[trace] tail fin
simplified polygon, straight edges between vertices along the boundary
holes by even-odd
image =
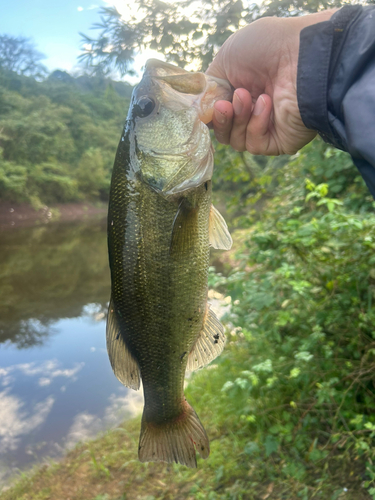
[[[158,425],[146,422],[145,414],[143,414],[138,454],[141,462],[155,461],[176,462],[194,468],[197,466],[196,457],[196,450],[200,453],[201,457],[205,459],[209,456],[209,441],[205,431],[197,415],[192,407],[185,400],[184,404],[185,410],[176,420]]]

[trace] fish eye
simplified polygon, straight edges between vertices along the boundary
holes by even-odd
[[[134,107],[134,115],[138,117],[143,118],[148,116],[151,114],[155,107],[155,101],[149,97],[145,96],[139,98]]]

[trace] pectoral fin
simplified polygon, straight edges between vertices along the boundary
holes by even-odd
[[[112,299],[111,300],[109,306],[107,321],[106,338],[107,349],[111,366],[118,380],[125,386],[135,390],[138,390],[140,386],[140,370],[137,362],[131,354],[121,334],[116,311]]]
[[[233,242],[226,223],[224,219],[221,215],[213,205],[211,205],[210,213],[209,218],[209,240],[210,244],[213,248],[218,249],[229,250],[231,247]]]
[[[187,371],[193,371],[203,367],[220,355],[224,347],[226,340],[223,326],[213,311],[210,310],[208,305],[202,330],[191,351],[188,358],[187,367]]]

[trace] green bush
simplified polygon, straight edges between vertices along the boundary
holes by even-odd
[[[259,216],[256,224],[242,236],[243,243],[234,256],[238,268],[228,277],[211,275],[209,283],[232,297],[230,320],[234,326],[231,348],[222,362],[227,380],[222,385],[223,400],[219,412],[224,413],[228,425],[241,440],[243,460],[255,461],[260,481],[274,478],[296,484],[294,492],[305,499],[321,490],[326,492],[324,498],[337,498],[342,491],[334,488],[334,476],[339,476],[344,486],[355,478],[375,499],[375,299],[375,217],[369,197],[352,164],[339,180],[331,173],[337,171],[334,163],[325,164],[324,176],[327,181],[316,185],[312,179],[322,180],[323,172],[312,157],[318,153],[310,146],[282,169],[274,197]],[[347,155],[341,152],[332,154],[343,163],[347,162]],[[306,180],[300,175],[303,171],[310,175]],[[318,145],[321,154],[327,146]]]
[[[117,94],[110,82],[100,81],[101,86],[95,87],[95,78],[87,80],[88,88],[84,87],[82,81],[63,74],[67,77],[65,82],[52,78],[39,82],[33,79],[0,70],[0,198],[16,202],[26,201],[36,206],[47,204],[87,200],[104,200],[108,198],[111,172],[118,142],[127,113],[128,99]]]

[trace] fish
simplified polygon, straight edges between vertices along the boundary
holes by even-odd
[[[154,461],[175,462],[191,467],[197,467],[196,452],[206,459],[210,451],[207,434],[196,413],[184,397],[184,379],[186,370],[192,371],[207,365],[222,352],[226,339],[223,326],[207,302],[209,257],[210,247],[229,250],[233,242],[224,219],[211,203],[213,163],[213,149],[207,123],[211,120],[214,101],[224,98],[230,100],[233,92],[229,83],[209,77],[202,73],[190,73],[171,64],[156,60],[148,60],[142,79],[133,91],[124,130],[116,153],[110,189],[108,217],[108,245],[111,282],[111,296],[107,318],[106,341],[110,363],[118,380],[127,387],[138,391],[142,380],[144,404],[139,443],[138,456],[141,462]]]

